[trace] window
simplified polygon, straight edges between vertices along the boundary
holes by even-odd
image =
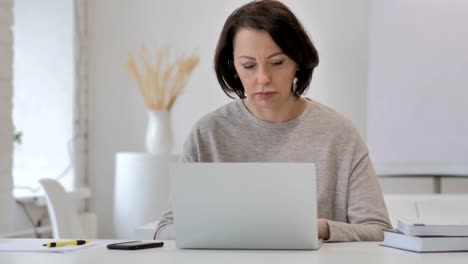
[[[45,0],[39,1],[15,0],[14,7],[14,27],[13,100],[13,121],[16,131],[22,133],[22,144],[15,144],[13,158],[13,179],[15,190],[27,190],[35,192],[39,189],[38,178],[59,178],[62,184],[68,189],[73,189],[76,185],[74,160],[76,160],[76,152],[78,135],[76,126],[78,122],[76,104],[79,92],[75,63],[76,26],[74,21],[75,15],[75,5],[73,0]]]

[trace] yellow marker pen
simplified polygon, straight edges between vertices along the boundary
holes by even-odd
[[[43,245],[43,246],[50,247],[59,247],[69,245],[82,245],[88,243],[88,241],[86,240],[73,240],[71,241],[64,241],[52,242],[44,244]]]

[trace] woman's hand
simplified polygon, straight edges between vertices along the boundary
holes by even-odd
[[[318,220],[318,235],[319,239],[323,239],[326,240],[329,238],[330,234],[329,227],[327,222],[326,219],[320,218]]]

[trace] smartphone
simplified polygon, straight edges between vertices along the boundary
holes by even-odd
[[[157,242],[149,241],[151,242],[139,241],[127,241],[129,242],[125,242],[109,244],[107,246],[108,249],[127,250],[135,250],[151,248],[163,247],[164,243],[162,242]]]

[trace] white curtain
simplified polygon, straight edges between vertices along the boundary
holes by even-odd
[[[1,52],[0,59],[0,234],[10,231],[14,223],[15,210],[16,206],[12,194],[12,186],[13,182],[12,175],[13,128],[12,117],[11,113],[12,107],[12,73],[13,51],[13,37],[11,29],[13,22],[13,0],[0,0],[0,48]]]
[[[88,95],[88,81],[87,66],[88,62],[87,37],[87,22],[88,18],[87,13],[87,0],[75,0],[74,6],[75,18],[75,35],[75,48],[75,94],[74,125],[75,123],[74,132],[75,136],[74,147],[75,153],[74,158],[75,182],[74,187],[83,187],[87,185],[86,176],[87,130],[87,117],[88,105],[87,101]]]

